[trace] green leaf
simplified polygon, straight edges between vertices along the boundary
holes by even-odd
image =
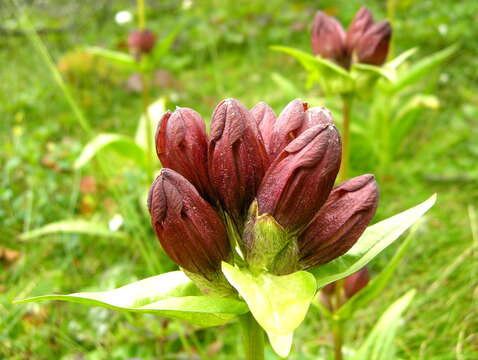
[[[160,121],[166,110],[166,99],[162,97],[149,105],[148,109],[149,119],[150,121],[149,134],[147,135],[151,141],[153,154],[155,158],[156,152],[154,144],[155,135],[157,127]],[[147,117],[143,114],[142,114],[139,121],[135,136],[135,141],[146,153],[147,147],[147,140],[146,136],[147,128]]]
[[[19,237],[20,240],[31,240],[42,236],[60,233],[71,233],[114,238],[120,238],[125,237],[124,233],[116,231],[111,231],[105,224],[83,220],[64,220],[62,221],[54,222],[28,232],[23,233]]]
[[[339,318],[343,319],[350,318],[356,310],[363,308],[380,295],[383,290],[393,278],[393,275],[400,262],[407,252],[414,238],[418,226],[418,225],[413,226],[407,237],[393,257],[388,263],[381,273],[370,281],[367,286],[351,298],[341,307],[339,309],[336,314]]]
[[[387,360],[396,358],[394,340],[397,330],[400,325],[402,315],[411,302],[415,294],[415,290],[411,290],[402,297],[393,303],[385,312],[381,317],[363,344],[355,355],[351,357],[351,360]]]
[[[195,325],[204,327],[220,325],[229,321],[238,315],[249,312],[246,304],[238,300],[227,298],[219,298],[201,295],[199,291],[187,276],[182,271],[175,271],[144,279],[116,289],[100,292],[87,292],[64,295],[45,295],[16,301],[16,303],[24,303],[51,300],[59,300],[79,303],[91,306],[98,306],[115,310],[122,311],[154,314],[183,320]]]
[[[436,200],[436,193],[424,202],[414,207],[371,226],[366,229],[364,233],[353,247],[344,255],[320,267],[310,270],[317,278],[318,289],[332,282],[350,275],[359,270],[369,262],[383,250],[395,241],[402,234],[425,214],[434,204]]]
[[[104,58],[125,68],[132,70],[137,70],[138,65],[133,56],[122,52],[110,50],[104,48],[98,47],[87,47],[86,50],[87,52]]]
[[[290,351],[294,330],[301,324],[317,289],[314,277],[310,273],[302,271],[283,276],[277,276],[263,272],[254,274],[246,269],[240,269],[227,263],[222,262],[222,270],[228,280],[244,299],[254,317],[266,332],[273,348],[281,356],[286,357]]]
[[[353,91],[355,86],[354,81],[350,74],[346,70],[332,62],[323,58],[302,51],[297,49],[283,46],[272,46],[270,49],[288,54],[296,58],[309,73],[309,83],[318,82],[325,94],[341,94]]]
[[[107,150],[112,150],[125,157],[130,158],[134,162],[145,169],[146,165],[145,161],[146,157],[144,150],[130,138],[126,136],[112,133],[103,133],[98,135],[92,140],[86,144],[78,158],[76,160],[74,165],[75,169],[79,169],[83,167],[102,151]]]
[[[458,45],[453,45],[449,47],[423,59],[418,62],[410,68],[405,71],[403,75],[399,76],[395,83],[393,87],[393,91],[397,92],[403,89],[408,86],[412,85],[416,83],[423,77],[429,73],[447,59],[458,49]]]
[[[179,24],[171,32],[158,43],[157,44],[153,50],[153,56],[156,61],[159,61],[170,49],[172,45],[183,25]]]
[[[404,63],[404,61],[414,54],[415,54],[418,49],[418,48],[415,47],[408,50],[402,53],[392,60],[386,63],[383,67],[390,70],[396,70],[400,65]]]

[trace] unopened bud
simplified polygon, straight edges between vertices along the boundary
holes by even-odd
[[[148,205],[154,230],[166,254],[176,263],[187,271],[200,275],[209,280],[214,279],[221,268],[221,261],[227,261],[230,256],[230,246],[224,225],[219,216],[209,203],[202,198],[192,184],[181,175],[170,169],[162,169],[160,174],[153,183],[148,196]]]
[[[346,253],[355,243],[366,228],[376,211],[378,200],[378,192],[376,183],[373,175],[363,175],[344,182],[333,190],[325,203],[305,230],[298,239],[302,268],[308,268],[324,264]]]
[[[249,207],[255,196],[268,165],[269,160],[255,120],[248,110],[235,99],[228,99],[223,101],[216,107],[212,119],[208,158],[209,176],[212,184],[224,209],[228,212],[237,225],[242,226]]]
[[[150,53],[154,47],[156,41],[156,37],[152,31],[144,29],[146,30],[135,30],[130,33],[128,37],[127,43],[130,50],[133,54],[138,56],[142,54]]]
[[[266,174],[259,190],[257,198],[258,202],[259,214],[271,214],[276,221],[289,231],[296,231],[302,229],[310,221],[321,206],[325,203],[333,185],[340,166],[341,146],[340,137],[334,125],[317,125],[307,130],[286,146],[279,156],[273,161]]]
[[[192,109],[184,108],[178,108],[173,112],[167,112],[160,121],[156,135],[156,150],[163,167],[172,169],[183,176],[196,187],[200,194],[212,203],[214,198],[214,193],[210,184],[209,180],[207,164],[207,153],[208,141],[205,129],[205,125],[200,115]]]

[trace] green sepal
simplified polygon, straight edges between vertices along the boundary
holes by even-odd
[[[290,235],[270,214],[265,214],[259,215],[256,200],[250,207],[248,220],[245,227],[241,247],[244,253],[245,259],[249,267],[253,271],[268,271],[278,275],[294,272],[297,268],[298,256],[298,249],[295,236]]]
[[[202,293],[208,296],[221,297],[237,297],[237,294],[226,279],[223,273],[220,270],[216,273],[209,274],[209,279],[199,274],[190,272],[185,269],[181,268],[181,269],[192,281]]]

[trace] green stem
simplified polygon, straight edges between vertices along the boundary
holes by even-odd
[[[343,360],[342,350],[343,338],[343,332],[342,321],[339,319],[333,319],[332,329],[333,333],[334,347],[334,352],[335,360]]]
[[[239,319],[242,330],[244,350],[245,354],[245,360],[264,360],[264,333],[262,329],[250,312],[241,316]]]
[[[349,167],[349,159],[350,137],[350,118],[352,102],[352,97],[343,96],[342,99],[343,106],[343,110],[342,135],[342,158],[341,165],[338,178],[340,182],[347,180]]]
[[[392,29],[395,24],[395,18],[397,1],[395,0],[388,0],[387,3],[387,17],[390,22],[392,26]],[[393,58],[394,50],[394,45],[393,41],[394,37],[392,35],[389,46],[388,58]]]
[[[332,330],[334,349],[335,360],[342,360],[343,358],[342,352],[343,338],[343,320],[339,318],[336,314],[337,310],[343,305],[345,297],[344,291],[345,279],[341,279],[336,281],[335,285],[335,289],[333,295],[333,299],[332,303],[334,316],[332,318]]]
[[[137,7],[138,25],[139,29],[143,30],[146,26],[145,4],[145,0],[137,0]]]

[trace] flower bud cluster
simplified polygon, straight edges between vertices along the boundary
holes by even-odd
[[[347,31],[344,30],[342,26],[335,18],[331,17],[320,11],[316,14],[311,33],[311,45],[313,53],[333,61],[344,68],[348,69],[353,62],[363,63],[378,66],[382,65],[385,61],[388,54],[392,30],[389,22],[385,20],[375,23],[371,12],[366,7],[362,7],[356,14]]]
[[[323,107],[311,107],[299,100],[292,100],[278,117],[266,103],[259,103],[249,111],[236,99],[226,99],[218,104],[212,115],[210,136],[206,132],[205,124],[200,115],[191,109],[181,108],[165,114],[159,124],[156,136],[156,148],[158,156],[164,167],[151,187],[148,204],[154,230],[165,251],[171,259],[189,273],[212,282],[220,277],[221,262],[237,259],[233,249],[239,248],[243,259],[252,270],[284,274],[324,264],[342,255],[353,246],[375,213],[378,199],[377,187],[373,175],[363,175],[347,181],[334,188],[334,183],[340,166],[341,152],[341,141],[330,112]]]

